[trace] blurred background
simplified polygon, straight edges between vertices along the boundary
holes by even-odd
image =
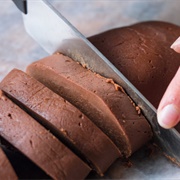
[[[126,26],[137,22],[151,20],[156,20],[167,21],[175,24],[180,25],[180,0],[49,0],[50,3],[56,8],[80,31],[87,37],[116,27]],[[11,69],[16,68],[25,70],[26,66],[32,62],[48,55],[25,31],[22,19],[21,14],[11,0],[0,0],[0,8],[1,6],[0,15],[0,81]],[[166,159],[159,150],[151,144],[146,146],[132,156],[130,160],[132,163],[123,162],[118,161],[110,168],[105,177],[105,178],[134,179],[170,179],[174,178],[178,179],[180,176],[179,168]],[[151,156],[151,152],[153,152]]]

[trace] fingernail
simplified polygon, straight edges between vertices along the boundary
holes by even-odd
[[[166,106],[158,113],[157,118],[158,118],[158,122],[162,127],[167,129],[171,128],[177,124],[180,119],[179,120],[180,114],[180,112],[176,106],[172,104],[170,104]]]
[[[180,52],[180,36],[171,46],[171,48],[178,52]]]

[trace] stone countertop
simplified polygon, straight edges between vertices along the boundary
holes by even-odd
[[[72,24],[86,36],[90,36],[109,29],[117,27],[124,26],[141,21],[152,20],[159,20],[168,21],[180,25],[179,11],[180,7],[180,0],[112,0],[50,0],[48,1],[59,10]],[[11,69],[16,68],[25,70],[26,66],[32,62],[48,55],[25,31],[23,24],[21,15],[11,0],[1,0],[0,5],[1,9],[0,14],[0,38],[1,42],[0,55],[0,81]],[[173,164],[164,157],[160,151],[150,145],[144,147],[133,155],[130,159],[132,166],[128,163],[118,161],[109,169],[104,178],[125,179],[176,179],[180,178],[180,168]],[[152,151],[152,155],[148,153]]]

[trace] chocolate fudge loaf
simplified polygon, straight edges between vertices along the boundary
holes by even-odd
[[[20,103],[34,116],[38,119],[44,124],[53,132],[57,133],[62,138],[69,144],[80,151],[85,158],[94,166],[92,166],[101,176],[105,172],[110,165],[119,157],[120,157],[120,153],[118,149],[106,135],[83,114],[79,110],[55,93],[36,80],[20,70],[14,69],[4,78],[0,84],[0,88],[11,98]]]
[[[14,170],[5,154],[1,148],[0,149],[0,179],[3,180],[17,180],[18,178]]]
[[[84,179],[91,169],[85,164],[73,153],[56,138],[47,130],[37,122],[24,111],[5,96],[1,90],[0,92],[0,127],[1,125],[0,131],[0,135],[6,140],[11,143],[14,147],[18,149],[36,164],[42,169],[51,177],[54,179],[68,179],[66,180],[73,179]]]
[[[153,105],[157,108],[160,101],[168,85],[175,74],[180,65],[180,55],[170,48],[171,44],[179,37],[180,33],[180,26],[175,25],[170,23],[155,21],[150,21],[136,24],[126,27],[114,29],[94,36],[89,38],[90,41],[112,62],[140,91]]]
[[[44,84],[55,92],[63,97],[76,106],[85,114],[101,129],[106,133],[119,148],[124,155],[128,157],[136,150],[146,143],[147,141],[151,139],[152,135],[151,129],[146,119],[142,116],[138,107],[135,107],[134,103],[130,99],[125,93],[120,86],[116,84],[110,79],[105,78],[88,70],[84,68],[79,64],[68,57],[61,54],[56,54],[33,63],[29,65],[26,72]]]

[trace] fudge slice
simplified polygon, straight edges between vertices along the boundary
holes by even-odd
[[[130,99],[120,86],[116,84],[110,79],[105,78],[86,69],[79,64],[68,57],[61,54],[54,54],[54,55],[44,58],[43,59],[33,63],[27,67],[27,73],[29,74],[61,96],[66,99],[70,102],[77,107],[95,123],[104,133],[108,135],[111,139],[118,147],[124,156],[128,157],[135,151],[147,142],[152,137],[152,133],[151,128],[146,119],[141,115],[140,110]]]
[[[0,149],[0,179],[3,180],[17,180],[18,178],[14,170],[5,154],[1,148]]]
[[[0,84],[0,88],[11,98],[16,101],[20,104],[24,106],[28,112],[42,123],[44,124],[61,139],[62,139],[76,152],[80,151],[80,155],[84,157],[97,172],[101,175],[105,172],[110,165],[119,157],[120,157],[120,153],[118,149],[106,135],[93,123],[83,114],[79,110],[55,93],[36,80],[20,70],[14,69],[4,78]]]
[[[58,180],[67,179],[67,180],[74,179],[84,179],[91,169],[85,164],[73,153],[63,144],[47,130],[37,122],[30,116],[24,111],[5,96],[1,90],[0,92],[0,136],[1,136],[10,143],[16,148],[24,154],[42,169],[51,177]]]

